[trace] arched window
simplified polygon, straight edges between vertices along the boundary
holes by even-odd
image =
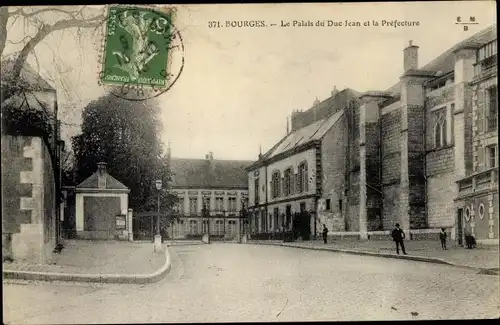
[[[437,148],[445,146],[447,141],[446,136],[446,120],[445,118],[441,118],[436,122],[434,130],[434,137],[435,147]]]

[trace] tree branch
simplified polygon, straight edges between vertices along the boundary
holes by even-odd
[[[57,22],[52,25],[45,25],[44,23],[35,36],[28,41],[19,54],[15,61],[12,73],[12,78],[17,79],[20,75],[22,68],[24,65],[30,52],[35,48],[38,43],[51,33],[55,31],[72,28],[86,28],[99,27],[105,20],[105,14],[103,13],[99,15],[88,19],[78,19],[74,18],[63,20]],[[40,12],[41,10],[37,11]]]
[[[83,8],[77,11],[69,11],[57,8],[46,8],[33,11],[29,13],[25,12],[23,8],[21,8],[11,12],[11,16],[15,15],[19,15],[24,17],[25,18],[29,18],[42,13],[47,12],[58,12],[66,14],[74,18],[75,14],[80,13],[83,9]]]

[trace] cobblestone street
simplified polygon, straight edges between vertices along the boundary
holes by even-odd
[[[495,318],[500,316],[499,306],[500,302],[498,276],[479,275],[470,270],[426,263],[361,256],[269,246],[227,244],[173,246],[172,270],[163,281],[148,285],[124,285],[69,283],[29,283],[12,280],[4,281],[4,323],[12,324],[53,323],[94,323],[272,321],[351,320],[402,320]],[[25,302],[26,297],[32,297],[28,307]]]

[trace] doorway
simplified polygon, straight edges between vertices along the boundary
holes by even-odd
[[[292,213],[291,210],[291,205],[287,205],[286,208],[286,210],[285,219],[286,217],[285,226],[288,230],[289,229],[291,222]]]
[[[459,208],[457,211],[457,232],[458,244],[459,246],[463,246],[463,208]]]

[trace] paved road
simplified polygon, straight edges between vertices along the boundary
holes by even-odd
[[[477,274],[473,271],[426,263],[278,247],[231,244],[176,246],[171,273],[161,282],[148,285],[122,285],[100,284],[4,282],[4,324],[58,323],[202,322],[249,321],[365,320],[492,318],[500,316],[500,297],[498,277]]]

